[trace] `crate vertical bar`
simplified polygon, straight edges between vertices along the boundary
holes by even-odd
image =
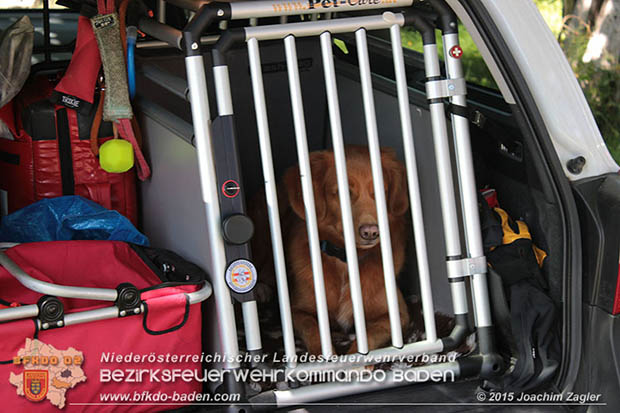
[[[420,284],[426,339],[432,342],[437,340],[431,282],[423,214],[415,151],[413,141],[413,134],[409,102],[409,97],[403,53],[402,48],[400,26],[396,24],[390,27],[390,33],[398,99],[406,167],[411,212]]]
[[[380,243],[390,324],[392,345],[398,348],[403,347],[403,341],[396,281],[394,267],[390,233],[381,160],[381,156],[376,117],[366,34],[366,29],[361,28],[355,32],[363,99],[367,133],[377,213],[380,235]]]
[[[365,318],[361,286],[353,220],[351,206],[342,127],[335,70],[334,66],[331,34],[325,31],[320,37],[323,64],[331,132],[338,184],[338,191],[341,210],[348,271],[358,352],[364,354],[368,353],[368,347]]]
[[[258,41],[254,38],[250,38],[247,42],[253,93],[256,112],[261,160],[265,185],[266,202],[267,204],[277,284],[280,313],[283,331],[284,348],[288,361],[287,366],[293,368],[296,364],[295,357],[296,353],[288,285],[281,228],[274,170],[266,106]]]
[[[332,346],[327,303],[321,254],[313,188],[312,176],[309,157],[300,81],[296,48],[294,36],[290,35],[284,38],[284,45],[286,58],[295,134],[303,199],[304,200],[305,214],[314,284],[318,323],[321,343],[322,354],[327,357],[332,355]]]

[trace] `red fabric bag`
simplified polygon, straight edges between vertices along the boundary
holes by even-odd
[[[117,210],[137,226],[138,217],[134,168],[122,174],[108,173],[100,167],[98,158],[91,152],[90,134],[91,126],[95,117],[97,96],[95,92],[95,85],[101,63],[95,38],[88,18],[80,15],[76,48],[71,62],[60,82],[56,77],[40,76],[29,79],[27,85],[10,104],[13,110],[0,113],[5,123],[15,125],[16,140],[0,139],[0,189],[7,192],[9,213],[42,199],[67,195],[79,195],[92,200],[106,208]],[[104,121],[99,129],[99,145],[112,138],[112,124]]]
[[[131,283],[140,290],[145,311],[141,314],[71,325],[49,330],[38,330],[33,319],[0,322],[0,398],[6,411],[68,412],[89,411],[156,411],[170,409],[170,405],[152,405],[158,402],[174,403],[174,396],[182,401],[181,396],[202,393],[202,381],[196,380],[170,379],[176,370],[195,377],[204,377],[201,362],[201,304],[189,305],[188,294],[200,289],[204,284],[194,275],[191,282],[171,282],[156,264],[138,247],[115,241],[60,241],[24,244],[8,249],[5,253],[31,277],[51,283],[76,286],[114,289],[121,283]],[[36,303],[42,295],[26,288],[0,266],[0,309],[9,307]],[[112,302],[62,298],[65,314],[112,306]],[[122,372],[123,378],[119,380],[112,379],[114,370]],[[177,267],[186,270],[189,263],[179,263]],[[187,279],[177,274],[175,279]],[[185,358],[172,359],[174,355]]]

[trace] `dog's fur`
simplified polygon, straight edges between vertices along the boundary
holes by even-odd
[[[363,239],[360,228],[364,225],[378,225],[369,155],[367,147],[349,145],[346,149],[347,168],[365,314],[369,349],[380,348],[390,342],[390,327],[380,247],[381,233],[376,240]],[[278,190],[280,213],[282,218],[283,242],[285,248],[293,322],[296,333],[304,342],[308,351],[313,354],[321,354],[314,289],[313,274],[306,228],[305,213],[298,166],[294,166],[286,171]],[[320,240],[326,240],[339,247],[344,248],[344,241],[334,156],[331,151],[318,151],[310,154],[311,169]],[[405,169],[392,150],[384,149],[381,154],[395,272],[399,274],[404,265],[408,231],[407,219],[408,203]],[[326,294],[331,327],[349,331],[354,324],[347,265],[338,258],[322,253],[322,259]],[[263,283],[274,285],[273,274],[273,258],[268,233],[266,207],[262,196],[262,203],[256,201],[251,209],[257,227],[252,246],[256,263]],[[410,318],[402,294],[398,290],[398,295],[401,323],[406,327]],[[355,340],[349,350],[350,354],[358,351]]]

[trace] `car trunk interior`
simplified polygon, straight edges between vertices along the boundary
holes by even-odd
[[[174,80],[185,80],[183,56],[177,52],[159,48],[141,47],[138,54],[138,93],[136,108],[145,138],[145,152],[152,165],[153,177],[140,185],[142,228],[154,246],[173,249],[210,271],[207,254],[209,250],[191,122],[189,101],[171,91]],[[552,184],[534,165],[532,140],[524,138],[509,106],[496,91],[468,83],[468,105],[480,113],[484,121],[470,127],[478,189],[494,188],[497,192],[499,204],[513,219],[523,220],[529,227],[534,243],[548,254],[542,271],[549,284],[549,293],[557,306],[558,320],[562,320],[564,233],[557,200],[548,189]],[[415,147],[419,174],[435,306],[436,311],[453,314],[445,262],[444,236],[429,111],[424,90],[424,64],[420,53],[406,51],[405,56]],[[275,171],[278,178],[289,167],[297,163],[293,124],[284,52],[281,42],[261,42],[261,54]],[[249,198],[264,189],[247,52],[246,48],[234,48],[228,54],[238,146],[245,192]],[[331,140],[319,40],[315,38],[297,39],[300,75],[308,138],[309,150],[330,149]],[[393,148],[403,161],[403,147],[390,43],[380,37],[369,37],[369,50],[378,127],[381,146]],[[354,38],[341,35],[347,49],[333,48],[345,144],[366,144],[366,131]],[[478,381],[467,380],[457,384],[425,385],[385,391],[396,401],[421,397],[421,401],[430,403],[448,397],[455,402],[473,402]],[[405,297],[416,297],[419,292],[415,251],[411,242],[407,264],[398,281]],[[205,337],[213,351],[217,349],[217,329],[215,317],[209,317]],[[213,84],[209,46],[204,46],[208,85]],[[351,397],[345,400],[371,403],[377,400],[371,394]],[[216,117],[215,94],[210,87],[211,119]]]

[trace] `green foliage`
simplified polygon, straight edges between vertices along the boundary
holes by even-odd
[[[614,159],[620,164],[620,94],[619,90],[620,84],[620,65],[615,64],[608,68],[603,68],[593,62],[584,63],[582,59],[591,35],[590,28],[585,25],[579,25],[579,29],[569,28],[565,23],[562,15],[563,5],[563,0],[535,0],[536,5],[552,31],[560,41],[561,46],[570,63],[588,102],[603,137]]]
[[[563,28],[564,23],[563,20],[563,0],[535,0],[534,1],[547,24],[556,37],[559,35]]]
[[[583,62],[582,57],[586,49],[589,37],[586,31],[584,33],[574,34],[569,39],[563,39],[562,44],[564,51],[568,58],[592,111],[601,132],[614,159],[620,164],[620,65],[616,63],[607,68],[602,68],[593,62]]]
[[[464,52],[462,59],[464,73],[467,81],[487,87],[497,89],[495,82],[490,73],[480,53],[474,43],[472,38],[462,25],[459,25],[459,34],[460,45]],[[422,42],[421,35],[413,29],[405,28],[402,33],[402,40],[403,46],[422,53]],[[441,32],[437,30],[436,34],[438,49],[442,50],[443,46],[441,36]]]

